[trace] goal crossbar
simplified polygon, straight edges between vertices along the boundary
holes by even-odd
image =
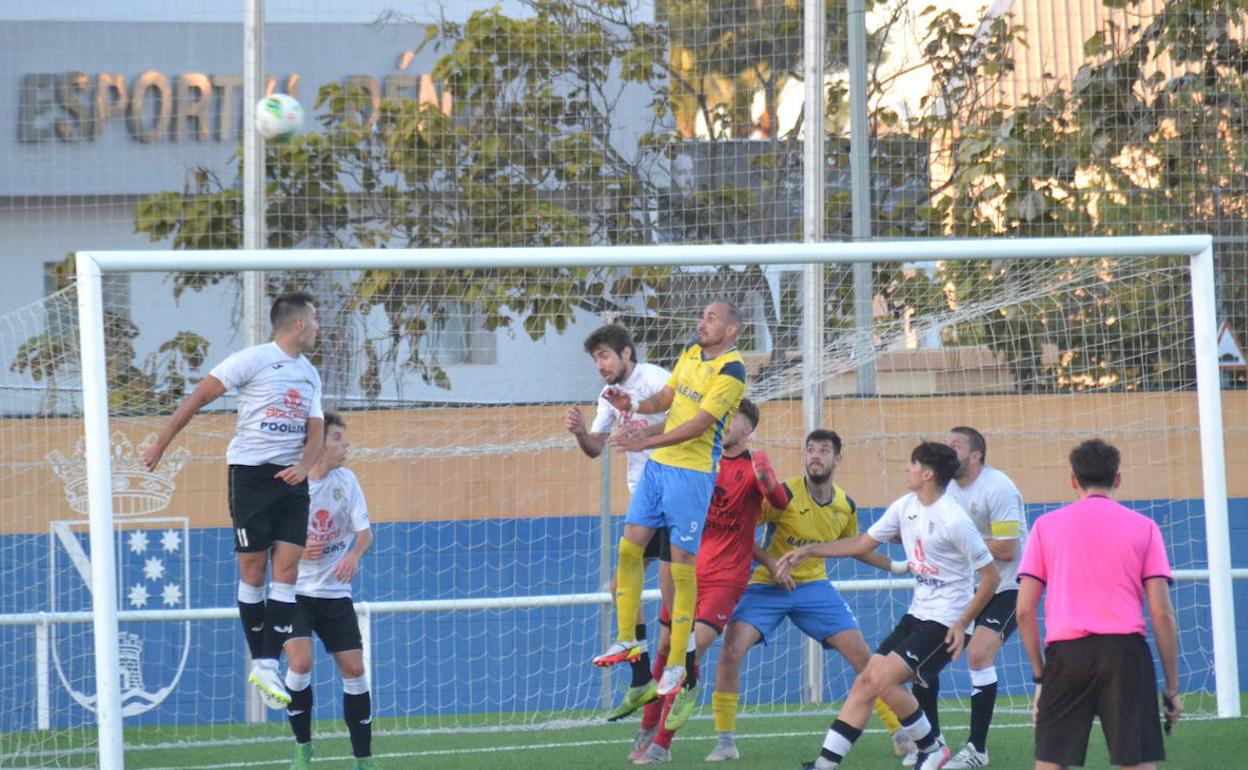
[[[302,269],[445,269],[469,267],[523,268],[712,265],[745,263],[778,264],[960,260],[1159,256],[1186,257],[1212,249],[1211,235],[1065,238],[902,240],[889,241],[757,244],[726,244],[536,247],[323,250],[319,249],[262,250],[246,252],[209,250],[157,251],[83,251],[78,254],[95,263],[101,271],[152,272],[184,270],[191,264],[195,269],[233,271],[289,269],[296,266]]]
[[[1206,235],[1071,238],[871,241],[867,242],[651,246],[521,247],[507,248],[212,251],[86,251],[76,253],[84,421],[90,528],[94,656],[96,665],[99,766],[105,770],[124,768],[113,521],[102,281],[104,273],[201,270],[362,269],[546,268],[563,267],[623,268],[641,266],[887,262],[927,262],[949,260],[1076,258],[1186,257],[1190,264],[1203,491],[1218,715],[1228,717],[1240,715],[1219,370],[1217,352],[1212,236]]]

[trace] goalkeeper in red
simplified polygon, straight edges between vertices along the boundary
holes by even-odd
[[[658,394],[638,401],[619,388],[610,388],[602,394],[615,408],[642,414],[669,411],[662,434],[627,433],[611,437],[611,445],[632,452],[654,449],[631,500],[619,549],[616,578],[617,640],[592,661],[600,667],[633,660],[641,655],[642,647],[636,639],[635,622],[642,591],[644,550],[658,528],[668,527],[671,550],[671,572],[674,589],[670,649],[657,690],[660,697],[676,693],[686,681],[685,652],[692,626],[697,590],[695,563],[712,495],[725,431],[741,400],[745,386],[745,365],[734,345],[741,326],[740,312],[729,302],[717,299],[705,307],[698,328],[698,341],[682,353],[667,384]]]
[[[697,597],[694,619],[695,650],[686,654],[687,679],[684,687],[673,696],[651,701],[646,707],[639,734],[630,757],[636,764],[656,764],[670,762],[670,746],[675,732],[687,722],[696,705],[700,690],[698,680],[699,666],[706,653],[723,631],[748,582],[753,560],[769,560],[767,553],[755,543],[755,534],[764,499],[781,508],[789,501],[765,452],[748,450],[748,440],[758,425],[759,411],[753,403],[744,397],[724,436],[722,457],[696,563]],[[665,628],[659,646],[659,658],[668,652],[669,634]],[[670,623],[670,615],[664,607],[659,620],[666,628]]]

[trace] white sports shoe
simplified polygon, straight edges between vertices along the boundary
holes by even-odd
[[[710,762],[731,761],[740,759],[740,753],[733,739],[721,737],[712,752],[706,756],[705,761]]]
[[[630,761],[635,761],[641,758],[646,752],[651,745],[659,729],[657,726],[652,728],[639,728],[638,732],[635,738],[632,750],[628,756]]]
[[[289,704],[291,700],[290,696],[276,669],[258,663],[253,665],[247,680],[257,687],[266,706],[271,709],[285,709]]]
[[[989,758],[986,751],[981,754],[969,741],[945,766],[948,770],[973,770],[977,768],[986,768],[989,764]]]
[[[907,752],[902,759],[901,764],[904,767],[912,767],[916,764],[918,757],[918,752],[916,747],[914,750]]]
[[[951,756],[951,752],[943,739],[938,737],[935,743],[929,750],[919,752],[914,766],[916,770],[939,770],[945,767]]]
[[[657,744],[651,743],[644,754],[632,762],[637,765],[651,765],[665,763],[670,763],[672,760],[670,750],[663,747]]]
[[[661,697],[665,697],[678,691],[683,685],[686,679],[686,668],[681,665],[670,665],[664,668],[664,669],[657,688],[657,694]]]

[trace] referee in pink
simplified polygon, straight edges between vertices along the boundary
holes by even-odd
[[[1143,604],[1147,602],[1165,680],[1163,695],[1167,727],[1177,721],[1182,711],[1177,679],[1177,631],[1169,591],[1172,575],[1160,530],[1154,521],[1114,501],[1111,496],[1121,483],[1119,450],[1100,439],[1083,441],[1071,453],[1072,485],[1080,500],[1038,517],[1021,560],[1017,623],[1036,683],[1035,717],[1035,770],[1055,770],[1084,764],[1093,717],[1099,715],[1112,765],[1147,770],[1165,758],[1156,693],[1156,673],[1147,641]],[[1040,643],[1037,610],[1042,594],[1045,598],[1045,648]]]

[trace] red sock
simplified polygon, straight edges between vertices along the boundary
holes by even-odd
[[[645,704],[641,725],[642,729],[650,729],[660,726],[665,698],[656,698]],[[656,655],[654,657],[652,674],[655,681],[661,678],[666,656]]]
[[[669,749],[675,733],[661,727],[653,742],[665,749]],[[663,703],[661,724],[665,723],[667,716],[675,697],[674,694],[665,698],[658,699]]]

